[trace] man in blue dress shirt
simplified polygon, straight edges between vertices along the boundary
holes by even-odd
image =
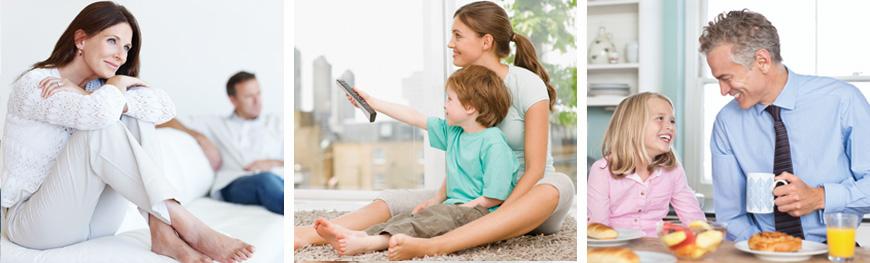
[[[824,214],[840,212],[856,214],[861,217],[870,211],[870,105],[856,87],[845,82],[829,78],[796,74],[783,65],[776,28],[761,14],[743,10],[723,13],[705,27],[700,40],[700,51],[705,54],[712,73],[719,80],[721,94],[733,96],[733,100],[720,110],[716,118],[711,138],[712,165],[716,219],[727,225],[727,239],[737,241],[746,240],[759,231],[779,231],[820,243],[826,241]],[[790,183],[774,188],[776,213],[760,214],[748,213],[746,209],[746,175],[753,172],[773,172],[776,179],[785,179]]]

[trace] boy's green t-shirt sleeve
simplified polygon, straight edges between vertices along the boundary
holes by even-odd
[[[433,117],[429,117],[427,120],[427,131],[429,139],[430,146],[434,148],[446,151],[448,138],[447,138],[449,127],[444,119]]]
[[[494,199],[504,200],[509,196],[515,185],[515,181],[519,165],[513,152],[505,142],[494,144],[486,148],[483,154],[483,177],[484,183],[483,196]]]

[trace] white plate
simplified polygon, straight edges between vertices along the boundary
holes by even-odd
[[[641,263],[675,263],[677,259],[673,255],[658,252],[642,251],[635,251],[639,258]]]
[[[616,239],[606,240],[600,240],[589,238],[587,236],[587,245],[590,247],[608,247],[621,246],[626,244],[632,240],[641,238],[645,236],[645,235],[642,231],[633,229],[614,229],[620,234]]]
[[[751,250],[748,245],[748,241],[744,241],[736,242],[735,247],[736,249],[752,254],[762,260],[768,261],[789,262],[801,261],[808,260],[811,256],[827,253],[827,245],[820,243],[806,240],[802,241],[802,246],[800,250],[796,252],[779,252],[759,251]]]

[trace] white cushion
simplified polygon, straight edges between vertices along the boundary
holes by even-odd
[[[259,206],[251,206],[237,205],[213,200],[206,196],[214,179],[214,174],[205,156],[194,139],[185,133],[172,129],[158,129],[157,133],[161,143],[164,167],[171,184],[178,190],[178,197],[184,206],[192,213],[215,230],[237,238],[255,246],[256,250],[253,258],[246,262],[281,262],[283,255],[283,217],[270,212]],[[125,219],[116,235],[95,239],[61,248],[46,250],[34,250],[21,247],[9,241],[4,234],[0,240],[0,263],[35,262],[45,263],[62,262],[66,263],[85,262],[91,263],[110,262],[175,262],[170,258],[150,252],[150,235],[145,221],[134,205],[130,204]]]
[[[178,130],[169,128],[157,129],[157,135],[160,142],[163,154],[162,160],[166,175],[170,182],[178,191],[178,197],[182,203],[207,195],[213,183],[215,174],[212,170],[210,165],[205,155],[196,141],[188,134]]]

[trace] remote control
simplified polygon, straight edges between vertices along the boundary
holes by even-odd
[[[364,113],[368,114],[370,122],[374,122],[376,117],[376,112],[366,101],[343,80],[339,79],[336,79],[337,83],[345,90],[345,92],[351,96],[359,107]]]

